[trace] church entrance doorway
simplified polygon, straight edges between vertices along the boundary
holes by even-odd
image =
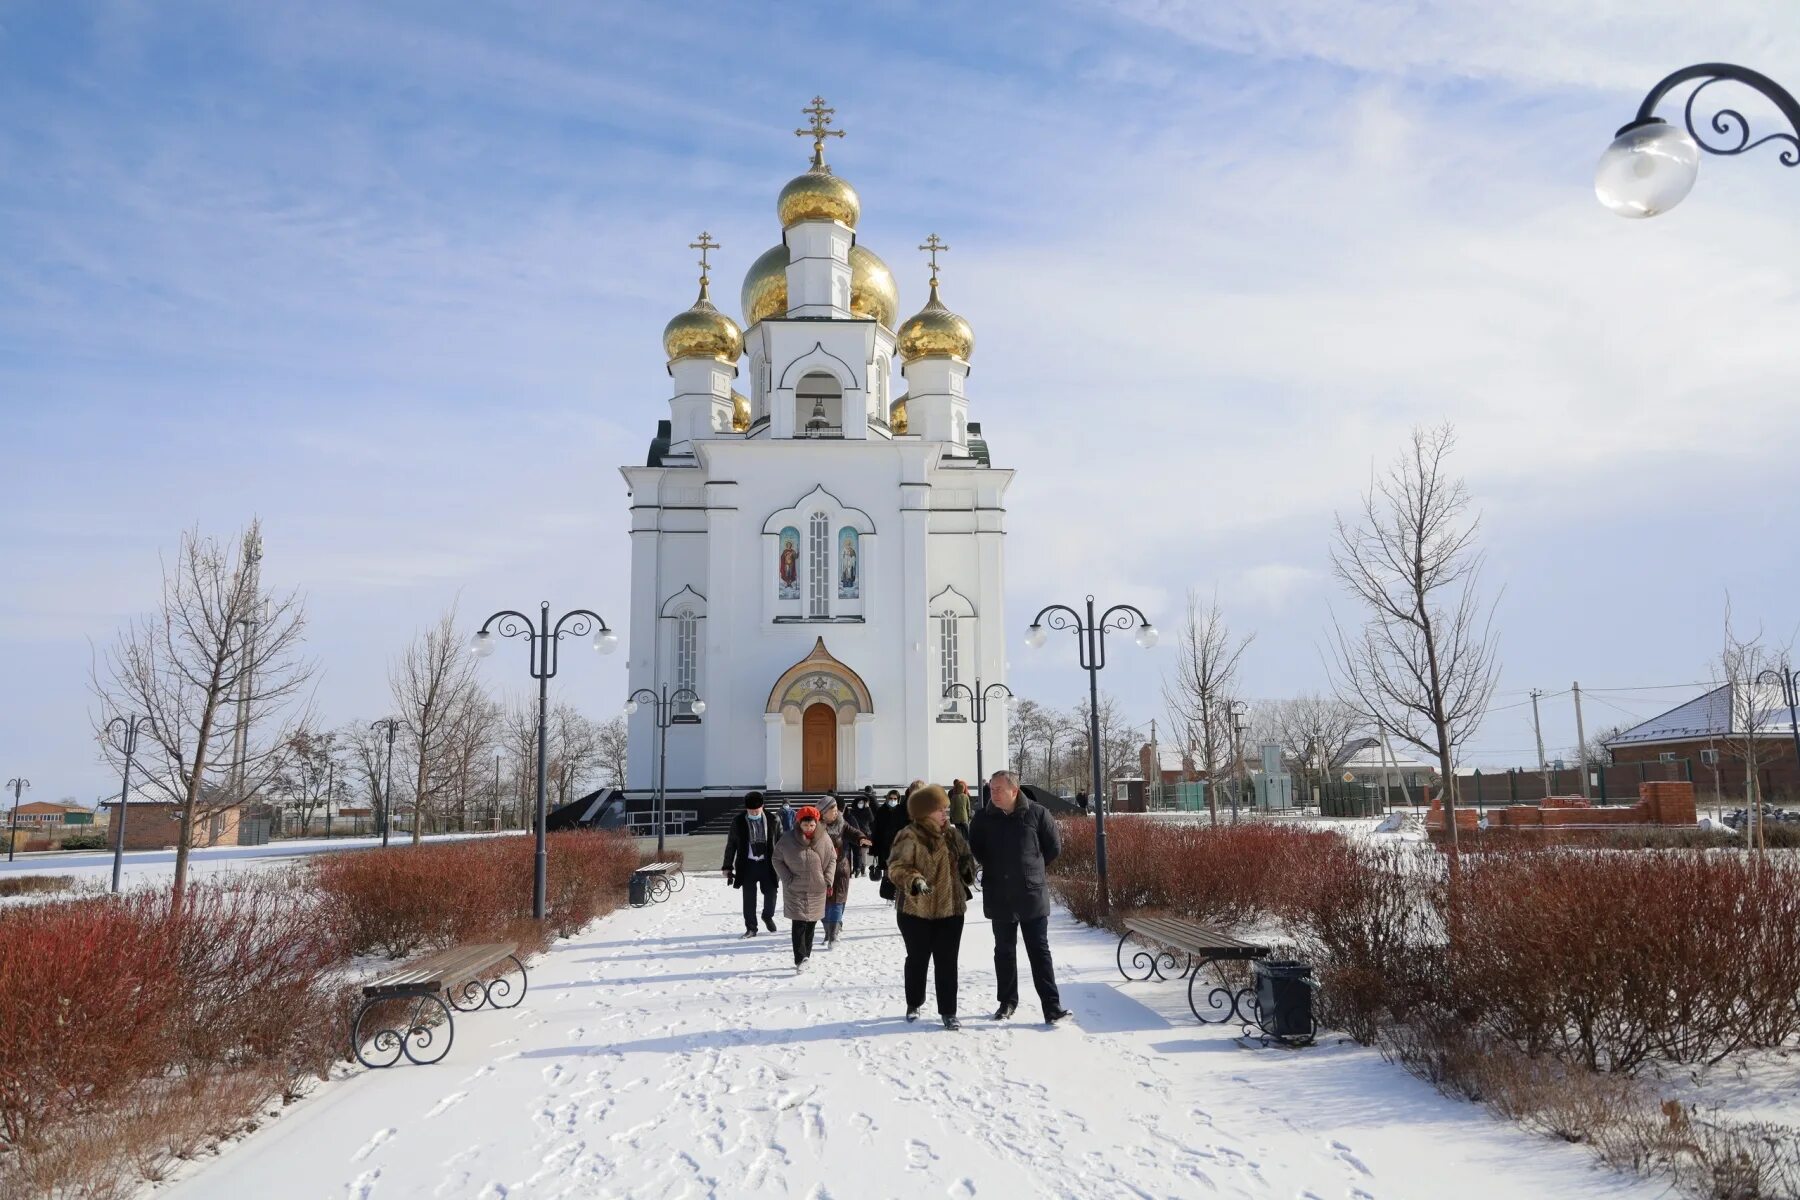
[[[803,716],[802,790],[806,792],[834,792],[837,788],[837,740],[838,718],[834,708],[824,703],[816,703],[807,708]]]

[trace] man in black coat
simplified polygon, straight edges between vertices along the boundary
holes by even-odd
[[[749,791],[745,798],[745,809],[734,818],[726,843],[722,868],[729,885],[743,889],[743,914],[746,931],[743,937],[754,937],[758,933],[756,921],[756,896],[759,888],[762,894],[762,923],[771,932],[775,932],[774,911],[779,885],[770,852],[782,834],[778,820],[764,811],[764,795],[758,791]]]
[[[999,771],[990,778],[990,802],[974,817],[969,838],[972,852],[982,868],[983,911],[993,925],[999,1006],[993,1019],[1008,1020],[1016,1010],[1018,1001],[1017,938],[1022,930],[1033,981],[1047,1023],[1054,1025],[1070,1015],[1061,1005],[1048,939],[1050,900],[1045,869],[1060,854],[1060,839],[1053,815],[1022,794],[1011,772]]]

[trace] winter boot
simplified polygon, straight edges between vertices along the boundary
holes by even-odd
[[[840,923],[832,922],[826,922],[824,925],[824,943],[827,948],[831,948],[837,939]]]

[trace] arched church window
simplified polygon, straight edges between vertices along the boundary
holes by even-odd
[[[831,544],[829,515],[823,512],[814,512],[809,521],[808,563],[809,573],[809,615],[817,619],[830,616],[830,592],[832,580],[830,556]]]
[[[686,687],[698,695],[699,619],[691,608],[683,608],[675,618],[675,687],[677,691]],[[676,715],[693,717],[692,700],[684,696],[675,706]]]
[[[960,680],[960,634],[958,614],[951,610],[946,610],[939,616],[940,666],[940,696]],[[960,715],[961,696],[950,696],[942,711],[947,715]]]

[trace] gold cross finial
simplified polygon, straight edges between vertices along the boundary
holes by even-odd
[[[951,247],[943,241],[933,232],[928,237],[926,242],[921,244],[918,249],[929,251],[931,276],[930,284],[934,289],[938,282],[938,271],[937,254],[941,251],[948,251]]]
[[[701,251],[700,265],[702,270],[700,281],[703,287],[707,284],[709,272],[708,254],[711,249],[721,248],[720,244],[710,238],[710,232],[704,231],[699,235],[699,240],[689,244],[689,248],[697,249]]]
[[[795,136],[812,137],[814,141],[813,167],[824,167],[824,138],[845,136],[845,130],[829,128],[835,109],[825,105],[822,96],[815,96],[811,105],[800,110],[811,117],[809,127],[795,130]]]

